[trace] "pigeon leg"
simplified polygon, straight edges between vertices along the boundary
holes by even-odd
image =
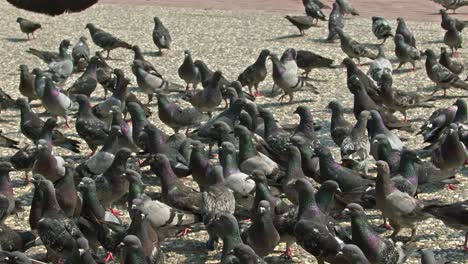
[[[282,256],[288,259],[292,259],[292,258],[294,255],[292,249],[290,247],[289,243],[286,243],[286,248],[284,252],[282,252],[281,256]]]
[[[360,61],[360,57],[357,58],[358,62],[358,66],[360,67],[361,65]]]
[[[280,103],[286,95],[286,93],[282,95],[278,100]]]
[[[29,174],[29,170],[26,170],[25,173],[25,179],[24,183],[25,185],[29,185],[30,183]]]
[[[70,128],[70,125],[67,117],[65,117],[65,124],[66,128]]]
[[[124,214],[120,211],[112,208],[109,208],[109,211],[114,215],[118,217],[118,216],[122,216]]]
[[[106,59],[110,59],[109,60],[111,59],[110,54],[110,50],[107,50],[107,54]]]
[[[96,150],[97,149],[93,149],[92,151],[88,156],[88,158],[93,156],[95,154]]]
[[[407,112],[403,113],[404,114],[404,118],[403,122],[407,123],[408,121],[406,113]]]
[[[104,259],[104,262],[109,262],[110,260],[114,260],[114,258],[113,253],[109,251]]]
[[[392,228],[390,224],[388,224],[385,216],[383,216],[383,219],[384,223],[378,227],[383,228],[384,228],[388,230],[391,230]]]
[[[289,99],[288,103],[291,104],[294,98],[294,94],[292,93],[290,94],[289,95]]]
[[[29,33],[27,33],[27,39],[30,40]]]
[[[401,228],[400,226],[394,225],[394,230],[390,237],[393,241],[396,241],[396,237],[399,232],[400,232]]]
[[[468,251],[468,245],[467,247],[468,239],[468,232],[466,232],[465,235],[465,241],[463,247],[464,245],[464,250],[467,251]]]
[[[179,233],[178,235],[177,233],[177,237],[181,237],[186,235],[190,232],[188,231],[191,231],[191,228],[187,227],[185,228],[180,232]]]
[[[186,85],[186,91],[188,91],[190,87],[188,83]]]
[[[150,104],[153,98],[153,94],[149,94],[147,95],[148,99],[147,105],[151,105]]]
[[[229,106],[228,100],[226,99],[224,99],[225,105],[224,109],[227,109]]]
[[[453,184],[448,184],[447,187],[448,189],[453,191],[456,190],[456,186]]]
[[[256,84],[254,85],[255,91],[254,97],[258,97],[262,95],[261,94],[258,90],[258,84]]]

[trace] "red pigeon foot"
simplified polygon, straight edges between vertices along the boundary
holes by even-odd
[[[114,260],[114,256],[113,256],[112,252],[108,252],[105,258],[104,257],[104,262],[109,262],[110,260]]]
[[[192,229],[187,227],[185,228],[178,234],[177,233],[177,237],[181,237],[186,235],[190,232],[188,231],[192,231],[190,230]]]
[[[456,190],[456,186],[453,184],[449,184],[447,185],[448,189],[449,189],[453,191]]]
[[[120,211],[112,208],[109,208],[109,210],[113,215],[119,217],[117,216],[121,216],[124,214]]]
[[[288,259],[292,259],[292,258],[294,255],[292,249],[289,247],[288,246],[284,252],[282,252],[281,256],[282,256]]]
[[[384,228],[388,230],[391,230],[392,228],[392,226],[390,224],[386,223],[384,224],[383,224],[378,227],[383,228]]]

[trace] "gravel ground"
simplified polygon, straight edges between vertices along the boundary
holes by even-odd
[[[335,59],[335,64],[339,64],[344,57],[338,43],[326,45],[323,41],[327,34],[326,23],[311,29],[306,37],[297,37],[297,31],[280,14],[249,11],[223,11],[163,8],[154,6],[98,5],[84,13],[67,15],[53,18],[17,10],[1,0],[0,5],[3,14],[0,18],[0,23],[3,27],[0,42],[0,87],[16,98],[20,96],[17,89],[19,81],[18,66],[23,63],[32,68],[46,66],[40,60],[24,52],[30,47],[45,50],[56,50],[60,41],[65,38],[75,41],[82,35],[89,36],[84,24],[91,22],[125,40],[141,46],[147,57],[167,79],[182,84],[177,75],[177,69],[182,61],[184,49],[191,49],[194,59],[203,59],[211,68],[222,70],[228,79],[234,79],[244,68],[255,60],[261,49],[267,48],[279,54],[286,48],[307,49]],[[311,106],[316,120],[324,127],[319,133],[324,145],[333,146],[329,134],[330,113],[324,108],[331,99],[342,101],[347,107],[352,107],[352,97],[346,87],[344,67],[332,70],[314,70],[311,75],[322,94],[318,96],[307,92],[298,92],[295,97],[298,101],[288,105],[279,104],[276,98],[260,97],[257,102],[262,106],[274,111],[276,118],[282,123],[295,123],[299,119],[292,113],[299,104]],[[445,227],[440,221],[430,219],[421,223],[417,233],[421,236],[416,240],[419,248],[433,248],[436,254],[456,263],[467,263],[467,255],[460,246],[464,237],[463,233]],[[217,263],[220,256],[219,252],[206,252],[203,245],[207,237],[206,232],[202,230],[177,239],[169,239],[162,245],[167,255],[167,263]],[[419,62],[416,74],[408,71],[394,75],[394,86],[404,90],[416,90],[427,93],[432,90],[433,85],[426,75],[423,65]],[[444,33],[437,23],[420,23],[408,21],[408,25],[416,34],[420,49],[431,48],[438,50]],[[438,199],[444,202],[453,202],[468,198],[466,170],[457,177],[461,183],[454,192],[446,189],[425,188],[419,199]],[[153,27],[153,16],[159,16],[173,36],[173,48],[162,57],[157,57],[151,35]],[[346,21],[346,31],[363,43],[379,43],[370,32],[370,19],[353,18]],[[21,141],[21,146],[29,143],[19,132],[19,112],[15,110],[3,111],[0,121],[0,127],[6,135]],[[24,41],[24,36],[15,22],[18,15],[40,22],[43,28],[34,41]],[[32,198],[32,185],[24,186],[22,173],[11,173],[17,197],[25,204],[29,204]],[[280,259],[278,251],[265,259],[270,263],[315,263],[315,259],[295,245],[295,257],[291,260]],[[134,54],[127,50],[116,50],[111,53],[115,59],[109,62],[112,66],[122,68],[133,79],[129,66]],[[6,224],[21,229],[28,229],[28,205],[25,211],[9,218]],[[410,121],[418,127],[434,109],[408,111]],[[436,101],[437,107],[447,107],[459,96],[467,96],[466,92],[449,90],[448,97]],[[397,132],[412,149],[421,147],[421,137],[406,133]],[[385,45],[389,58],[394,58],[394,44],[389,40]],[[374,224],[380,224],[379,212],[369,211],[369,217]],[[262,92],[268,92],[273,85],[270,77],[261,87]],[[1,148],[1,158],[6,160],[15,152]],[[68,136],[77,137],[74,129],[61,128]],[[56,149],[65,157],[78,158],[71,153]],[[30,255],[43,254],[43,250],[31,249]],[[94,96],[102,97],[103,91],[99,86]],[[412,257],[408,263],[419,263],[418,257]],[[67,88],[80,75],[76,75],[66,84]],[[150,119],[158,124],[157,115],[153,115]],[[89,151],[83,142],[83,154]],[[408,236],[409,232],[405,230],[401,235]],[[350,220],[344,219],[342,224],[346,225]],[[467,57],[462,49],[462,60]],[[161,124],[162,128],[169,133],[168,128]],[[280,245],[277,250],[282,250],[285,245]],[[91,44],[92,51],[97,49]],[[381,235],[389,236],[388,232]]]

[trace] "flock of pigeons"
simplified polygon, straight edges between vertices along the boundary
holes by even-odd
[[[221,263],[260,263],[282,242],[286,243],[285,256],[292,257],[291,244],[297,243],[321,263],[402,263],[415,251],[416,229],[420,222],[430,217],[440,219],[449,227],[466,232],[464,249],[468,251],[468,200],[447,204],[417,200],[420,185],[446,184],[454,189],[455,176],[465,164],[468,134],[465,130],[468,116],[467,104],[461,97],[448,107],[434,111],[417,133],[429,144],[424,151],[409,150],[392,130],[416,131],[405,115],[408,108],[431,108],[434,97],[392,88],[392,64],[385,57],[382,46],[389,37],[395,37],[395,53],[401,65],[410,62],[413,66],[425,56],[426,75],[443,91],[453,87],[468,90],[468,84],[457,76],[464,71],[463,64],[453,59],[461,45],[461,32],[466,24],[441,11],[443,28],[448,30],[443,41],[453,52],[442,46],[440,60],[430,48],[423,52],[417,49],[414,36],[401,17],[394,35],[389,22],[381,17],[372,17],[372,29],[377,39],[382,40],[378,55],[351,38],[344,30],[344,14],[359,15],[347,0],[336,0],[329,18],[329,41],[340,40],[342,50],[349,57],[342,61],[347,70],[347,85],[354,98],[353,113],[358,122],[352,124],[345,119],[343,106],[337,101],[329,101],[328,108],[332,111],[330,134],[341,153],[341,164],[334,160],[329,148],[321,144],[315,132],[319,129],[308,106],[301,105],[293,112],[300,117],[299,125],[284,129],[277,122],[273,113],[255,103],[259,86],[268,75],[266,60],[271,58],[274,86],[292,103],[296,91],[306,89],[319,93],[306,77],[313,68],[334,67],[332,60],[306,50],[286,49],[280,58],[268,50],[262,50],[257,60],[243,71],[236,81],[227,80],[220,71],[212,72],[202,60],[193,61],[188,49],[178,72],[186,88],[167,81],[143,55],[139,47],[125,42],[93,24],[86,24],[93,42],[107,52],[107,58],[99,52],[92,56],[84,35],[73,48],[69,40],[61,41],[58,52],[41,51],[32,48],[27,51],[47,63],[47,70],[20,65],[19,91],[23,97],[14,100],[3,91],[0,95],[2,109],[16,107],[21,111],[20,129],[23,135],[33,143],[20,150],[17,142],[0,134],[0,145],[18,150],[7,162],[0,162],[0,256],[7,263],[33,263],[22,251],[43,244],[47,250],[47,261],[55,263],[100,263],[101,246],[106,253],[105,262],[115,257],[122,263],[164,263],[164,254],[160,246],[166,237],[187,234],[190,226],[201,223],[209,234],[207,249],[214,250],[222,240]],[[18,209],[8,172],[25,171],[27,184],[31,170],[34,192],[29,219],[30,230],[13,230],[2,222]],[[140,91],[148,96],[148,103],[142,103],[128,88],[130,81],[121,69],[113,68],[107,63],[110,51],[117,48],[131,49],[135,55],[131,68]],[[78,165],[55,154],[54,148],[62,148],[80,154],[80,142],[63,134],[56,123],[59,116],[68,128],[71,113],[77,133],[93,152]],[[328,7],[317,0],[303,0],[307,16],[286,16],[302,33],[317,20],[327,20],[321,10]],[[382,237],[368,222],[364,208],[381,210],[385,228],[394,229],[390,238]],[[156,16],[153,40],[162,55],[171,45],[170,32]],[[146,166],[160,179],[161,195],[154,197],[146,191],[140,168]],[[156,110],[149,108],[154,95],[157,99],[157,112],[159,120],[174,130],[174,134],[167,135],[147,118]],[[30,38],[41,25],[23,18],[17,18],[21,30]],[[44,121],[31,109],[30,102],[38,99],[50,117]],[[105,89],[105,98],[92,107],[89,100],[98,85]],[[183,107],[170,100],[169,93],[182,93],[192,107]],[[129,225],[123,224],[114,205],[125,207],[132,219]],[[372,58],[368,73],[364,73],[352,59]],[[335,219],[348,214],[352,220],[350,234]],[[80,71],[84,71],[68,90],[62,89],[69,76]],[[404,245],[397,236],[404,227],[412,230],[411,236]],[[435,263],[434,254],[425,248],[422,252],[423,263]],[[377,177],[367,174],[372,157],[376,162]],[[227,106],[219,114],[212,115],[224,100]],[[404,115],[403,122],[393,114],[397,111]],[[422,161],[418,155],[430,156],[430,160]],[[304,70],[303,76],[298,76],[298,67]],[[183,179],[191,174],[193,182]]]

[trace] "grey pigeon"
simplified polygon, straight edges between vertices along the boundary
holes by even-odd
[[[468,215],[468,200],[464,200],[466,201],[462,201],[449,204],[436,205],[432,205],[426,206],[423,210],[431,215],[435,218],[440,220],[444,222],[444,224],[451,228],[464,231],[465,235],[464,249],[467,250],[468,246],[468,221],[467,223]]]
[[[294,92],[303,88],[307,88],[313,92],[313,93],[318,94],[317,88],[311,84],[305,81],[297,76],[297,71],[298,67],[296,61],[296,53],[295,49],[289,48],[284,51],[284,52],[280,60],[276,55],[269,55],[273,63],[273,69],[272,76],[275,84],[282,89],[284,93],[279,99],[280,102],[285,96],[289,96],[289,103],[293,102],[294,96]]]
[[[280,241],[280,236],[275,227],[273,222],[274,212],[273,212],[269,202],[265,200],[260,201],[256,210],[253,218],[252,225],[246,230],[241,234],[241,236],[245,244],[249,245],[260,257],[263,257],[270,254]]]
[[[336,28],[344,29],[344,19],[340,6],[336,1],[334,4],[333,2],[333,8],[329,16],[328,25],[328,30],[329,32],[326,40],[329,42],[333,42],[335,39],[339,37],[336,32]]]
[[[437,86],[433,93],[433,94],[442,88],[444,91],[444,97],[446,94],[446,90],[452,87],[461,89],[468,90],[468,84],[462,80],[455,74],[445,67],[438,63],[435,53],[431,49],[427,49],[424,53],[427,57],[425,65],[426,65],[426,72],[428,76]]]
[[[340,8],[343,15],[350,14],[354,16],[359,15],[358,11],[353,7],[349,1],[350,0],[338,0],[336,1],[340,6]]]
[[[392,87],[393,79],[390,71],[385,71],[381,77],[381,92],[384,105],[389,109],[398,111],[404,115],[404,121],[408,121],[406,110],[414,108],[432,108],[434,105],[426,102],[432,99],[432,97],[422,95],[417,92],[409,92],[401,90],[398,90]]]
[[[126,235],[122,241],[119,245],[120,253],[120,258],[123,263],[134,264],[140,263],[147,264],[151,262],[146,258],[141,241],[137,236],[131,235]],[[158,263],[157,261],[153,263]]]
[[[211,222],[215,219],[217,214],[222,213],[234,214],[236,207],[236,201],[232,190],[225,183],[223,172],[223,168],[219,165],[216,165],[206,170],[206,176],[214,183],[204,188],[203,195],[203,208],[202,210],[203,222],[207,228],[210,237],[207,243],[207,248],[210,250],[215,250],[218,238],[215,231],[211,229]]]
[[[154,17],[154,21],[155,25],[152,36],[153,36],[153,41],[158,48],[160,53],[161,55],[162,53],[162,49],[170,49],[170,47],[172,40],[171,36],[167,28],[166,28],[158,17]]]
[[[100,47],[105,51],[107,51],[107,57],[105,58],[109,59],[110,57],[110,51],[114,49],[119,48],[131,49],[132,47],[133,46],[127,43],[107,32],[97,27],[93,24],[92,23],[88,23],[85,28],[89,30],[92,39],[95,44]]]
[[[98,57],[92,57],[89,62],[85,71],[73,84],[67,91],[69,95],[76,94],[82,94],[90,97],[96,88],[98,83],[97,76],[97,70],[99,62]]]
[[[15,208],[15,198],[11,181],[9,173],[15,170],[12,166],[12,164],[8,162],[0,162],[0,224],[4,224],[5,219],[12,214]]]
[[[406,43],[404,37],[400,34],[396,34],[394,38],[395,46],[395,53],[399,61],[399,65],[396,70],[400,69],[403,65],[407,63],[411,63],[413,67],[412,70],[415,71],[416,67],[415,62],[421,60],[422,52],[416,48],[411,45]]]
[[[27,34],[28,41],[30,39],[29,35],[31,34],[33,38],[35,38],[34,33],[36,30],[41,29],[41,24],[36,22],[30,21],[30,20],[19,17],[18,17],[16,21],[18,23],[19,23],[20,28],[23,33]]]
[[[63,177],[66,171],[65,166],[65,160],[60,156],[55,156],[51,151],[47,143],[40,140],[38,144],[38,153],[32,169],[33,174],[40,174],[53,182]]]
[[[153,73],[156,75],[160,75],[152,63],[145,59],[143,53],[142,49],[138,45],[134,45],[133,44],[132,49],[134,52],[134,62],[135,60],[139,61],[140,64],[143,69],[148,72]]]
[[[430,249],[421,249],[421,264],[436,264],[441,263],[440,261],[436,261],[434,254],[434,252]]]
[[[374,54],[367,48],[363,45],[350,37],[348,34],[341,29],[340,28],[336,28],[335,30],[339,36],[342,50],[349,58],[353,58],[357,59],[359,64],[360,64],[360,58],[362,57],[366,57],[370,59],[375,59],[376,55]]]
[[[286,15],[285,18],[292,24],[296,27],[298,28],[300,34],[303,36],[305,35],[305,30],[306,30],[315,25],[313,17],[306,15],[308,16],[292,16]]]
[[[184,58],[183,62],[179,68],[178,69],[178,73],[179,77],[185,81],[186,85],[186,90],[188,90],[191,84],[193,89],[196,89],[198,84],[201,82],[201,76],[198,67],[195,66],[192,58],[190,50],[185,50],[184,53]]]
[[[400,17],[398,17],[397,20],[398,25],[396,30],[395,35],[398,34],[402,35],[404,39],[405,43],[415,48],[416,48],[416,40],[413,33],[412,32],[408,27],[404,18]]]
[[[158,99],[158,115],[161,121],[172,128],[174,131],[174,133],[178,133],[179,129],[184,128],[190,129],[199,125],[201,121],[202,117],[202,113],[194,108],[182,108],[174,102],[170,102],[165,94],[160,93],[157,95]]]
[[[445,30],[449,30],[450,26],[450,22],[455,22],[456,29],[461,32],[465,27],[467,25],[467,21],[462,21],[454,17],[448,15],[446,10],[442,9],[440,9],[439,12],[441,15],[441,27]]]
[[[408,194],[397,189],[394,184],[390,179],[388,163],[379,160],[376,164],[378,173],[376,183],[376,200],[377,206],[382,212],[383,217],[387,217],[394,230],[391,236],[394,241],[396,236],[403,227],[411,228],[412,231],[410,241],[414,241],[416,234],[417,222],[423,221],[424,219],[429,218],[427,214],[423,213],[424,204],[420,201],[414,198]]]
[[[75,45],[72,50],[72,54],[73,62],[74,66],[79,70],[81,70],[85,68],[89,61],[91,56],[90,54],[90,50],[88,44],[88,40],[85,36],[81,36],[78,41]]]
[[[392,65],[390,61],[385,57],[384,48],[382,44],[380,47],[379,45],[379,51],[376,59],[371,62],[369,66],[369,68],[367,74],[371,76],[374,81],[379,82],[382,76],[382,74],[386,71],[391,73],[392,71]]]
[[[80,137],[84,139],[88,145],[92,152],[91,155],[94,154],[98,146],[103,145],[105,141],[108,136],[108,129],[106,124],[101,120],[96,117],[91,111],[90,103],[86,96],[82,95],[77,95],[75,99],[79,105],[78,115],[76,120],[75,125],[76,130]]]
[[[302,169],[302,163],[301,154],[297,146],[288,146],[288,147],[284,154],[288,156],[288,161],[286,169],[285,174],[281,181],[282,185],[282,190],[286,198],[288,198],[292,203],[297,204],[299,203],[297,190],[295,186],[296,181],[300,179],[305,179],[309,180],[305,175]]]
[[[337,101],[331,101],[327,106],[332,112],[330,128],[330,133],[332,138],[336,145],[340,146],[345,138],[349,136],[353,127],[351,123],[347,121],[344,117],[344,110],[341,104]]]
[[[385,137],[389,142],[391,149],[396,150],[402,150],[404,146],[404,145],[400,138],[386,127],[381,116],[379,112],[375,110],[370,110],[371,116],[371,120],[369,120],[367,129],[368,129],[369,136],[372,140],[373,139],[380,134],[386,135],[385,136]]]
[[[405,250],[398,244],[386,239],[380,237],[378,233],[373,228],[369,222],[363,208],[360,205],[353,203],[347,205],[346,212],[348,212],[351,216],[352,243],[360,248],[367,258],[370,263],[392,263],[399,264],[404,263],[411,254],[414,249],[414,244],[409,244],[407,249]]]
[[[453,10],[454,15],[457,9],[464,6],[468,5],[468,1],[462,0],[432,0],[432,1],[441,5],[447,10]]]
[[[310,17],[316,20],[316,24],[318,24],[318,20],[326,21],[326,17],[317,4],[311,1],[310,1],[304,5],[305,9],[305,13]]]
[[[220,81],[222,77],[222,72],[218,71],[214,73],[214,74],[209,86],[205,87],[202,91],[195,91],[189,95],[188,99],[191,104],[197,109],[201,112],[207,112],[211,117],[211,114],[217,106],[221,103],[222,99],[222,95],[220,89],[221,84]]]
[[[63,84],[73,73],[73,59],[69,50],[70,45],[70,41],[62,41],[59,50],[59,56],[55,59],[48,63],[48,70],[46,71],[51,77],[54,82],[61,83]]]
[[[310,72],[313,68],[333,68],[332,63],[333,65],[333,60],[307,50],[299,50],[297,51],[296,62],[298,67],[304,70],[303,74],[307,78]]]
[[[367,123],[371,116],[370,111],[362,111],[359,116],[356,124],[351,131],[350,135],[344,139],[341,145],[340,144],[340,149],[342,160],[349,160],[353,162],[357,162],[360,167],[364,165],[365,174],[368,175],[368,166],[369,158],[370,144],[367,133]]]
[[[305,6],[310,2],[314,3],[321,9],[330,9],[330,6],[329,6],[325,4],[319,0],[303,0],[303,5]]]
[[[314,121],[311,109],[309,107],[300,105],[302,106],[297,107],[294,113],[299,115],[300,117],[300,121],[295,130],[292,136],[297,136],[302,137],[309,141],[312,145],[314,145],[318,143],[318,138],[315,132],[314,123]]]
[[[116,80],[117,78],[113,76],[113,72],[114,72],[113,68],[108,65],[105,59],[100,51],[95,52],[97,58],[99,58],[99,64],[96,74],[97,72],[97,79],[99,83],[103,87],[104,91],[104,99],[108,97],[107,96],[109,89],[112,93],[113,92],[116,84]]]
[[[270,50],[264,49],[260,53],[256,61],[251,65],[250,65],[238,76],[238,80],[242,86],[248,86],[250,94],[257,96],[259,95],[258,87],[260,83],[264,81],[267,75],[266,60],[270,54]],[[252,88],[255,88],[255,94],[252,93]]]
[[[68,114],[72,107],[73,103],[71,99],[66,95],[60,91],[60,89],[55,86],[51,79],[45,76],[45,87],[43,96],[41,96],[41,101],[44,107],[51,115],[56,117],[59,116],[65,118],[65,125],[69,128],[68,118]],[[41,73],[36,73],[36,85],[38,78],[41,78]]]
[[[451,169],[456,169],[462,166],[467,158],[466,149],[462,142],[461,143],[459,138],[457,126],[455,124],[451,124],[446,132],[446,136],[443,136],[441,144],[432,152],[432,162],[439,168],[444,170]]]
[[[221,264],[227,258],[229,253],[236,247],[243,244],[242,240],[240,236],[240,232],[238,223],[236,219],[232,214],[225,213],[221,213],[216,215],[215,219],[210,224],[213,231],[216,232],[217,236],[221,238],[223,242],[223,247],[221,255]]]
[[[446,47],[441,47],[441,53],[439,61],[440,64],[448,69],[455,74],[459,75],[463,72],[465,68],[464,63],[460,62],[456,60],[452,59],[451,54],[449,54]]]
[[[360,83],[364,86],[365,90],[374,103],[381,105],[382,103],[382,99],[380,95],[380,89],[375,81],[369,76],[362,71],[351,58],[344,58],[342,62],[346,67],[347,71],[347,80],[348,88],[350,88],[350,81],[355,78],[359,79]]]
[[[29,73],[29,69],[26,65],[22,64],[19,68],[20,72],[20,79],[19,90],[22,96],[27,97],[29,102],[36,99],[39,99],[39,97],[36,93],[35,88],[35,75],[33,75],[30,71]]]
[[[2,133],[4,132],[0,130],[0,147],[10,148],[14,149],[18,149],[19,151],[18,143],[19,145],[19,142],[15,140],[9,138]]]
[[[232,253],[224,258],[224,260],[220,263],[223,264],[235,264],[239,263],[252,264],[263,264],[267,262],[263,261],[261,257],[257,255],[253,249],[247,245],[243,244],[238,244],[233,248]]]
[[[378,16],[373,16],[372,19],[372,31],[376,37],[380,40],[383,39],[383,40],[382,44],[386,42],[387,38],[392,37],[393,37],[391,25],[390,25],[389,21],[382,17]]]
[[[459,54],[458,49],[463,47],[462,46],[463,41],[461,32],[459,32],[456,28],[454,20],[449,22],[449,27],[444,36],[444,44],[445,44],[451,49],[453,56],[458,56]]]
[[[48,64],[55,60],[58,60],[60,57],[60,49],[63,47],[69,47],[71,44],[69,40],[65,39],[66,40],[62,40],[59,46],[59,52],[43,51],[32,48],[28,49],[26,52],[38,57],[39,58],[43,61]]]

